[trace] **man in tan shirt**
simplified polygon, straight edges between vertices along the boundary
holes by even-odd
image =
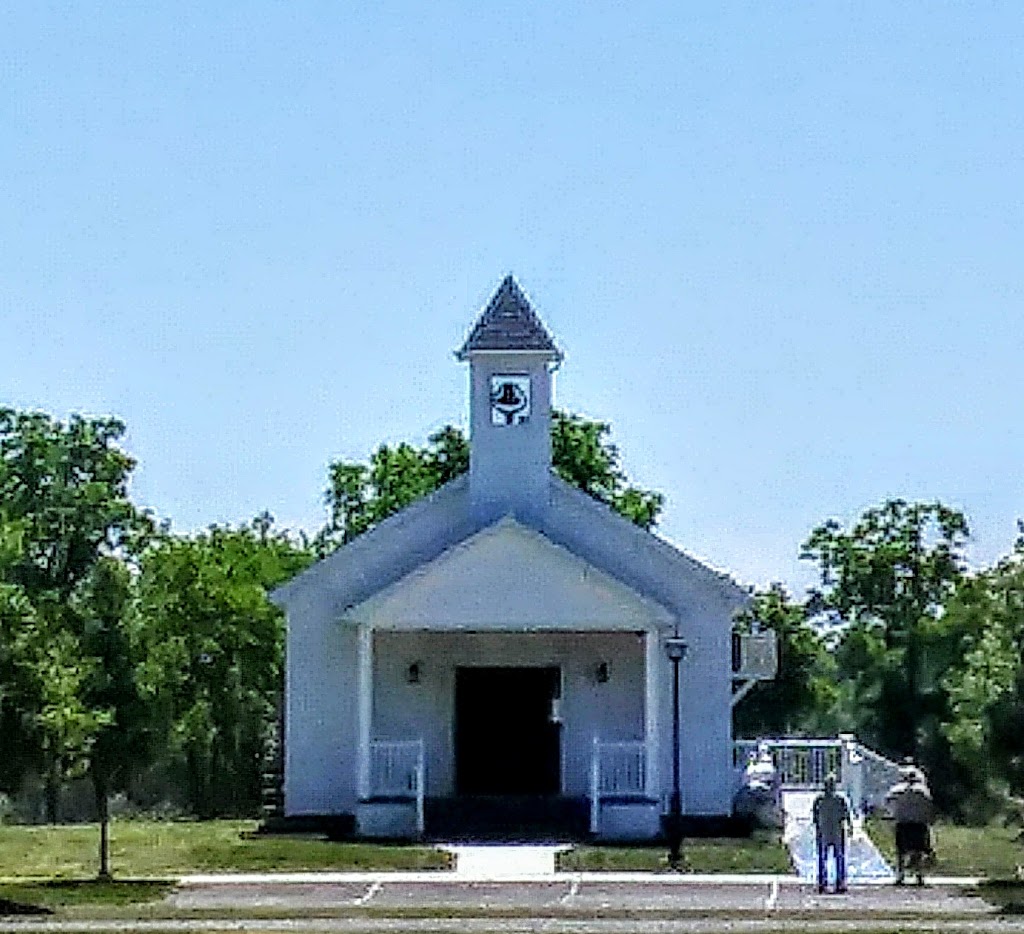
[[[895,821],[895,838],[897,853],[897,885],[903,884],[906,870],[910,869],[916,873],[918,886],[923,884],[923,865],[925,857],[932,853],[929,826],[934,819],[934,806],[930,792],[922,772],[913,765],[906,764],[900,769],[901,780],[890,789],[885,798],[886,807]]]

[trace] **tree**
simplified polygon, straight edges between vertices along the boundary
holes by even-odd
[[[182,778],[189,808],[199,817],[254,812],[260,795],[260,764],[266,724],[275,717],[281,686],[284,623],[280,613],[266,598],[267,591],[306,567],[315,556],[282,533],[272,531],[272,520],[264,514],[248,526],[233,528],[215,526],[200,534],[181,538],[168,534],[158,539],[142,557],[140,583],[140,636],[144,660],[141,677],[145,695],[154,706],[164,744],[164,767]]]
[[[90,707],[85,698],[85,684],[94,673],[96,661],[83,656],[79,642],[68,629],[43,629],[35,630],[39,639],[32,647],[30,657],[40,703],[34,717],[38,738],[46,767],[47,819],[51,823],[55,820],[57,809],[56,793],[65,779],[85,774],[99,730],[112,723],[111,712]]]
[[[329,484],[324,496],[330,521],[315,542],[321,554],[347,542],[424,495],[429,494],[469,469],[470,443],[459,429],[449,425],[430,436],[422,449],[403,442],[396,446],[382,445],[372,454],[369,465],[340,461],[329,464]],[[664,503],[664,495],[628,484],[621,467],[618,449],[609,441],[610,425],[555,410],[552,423],[552,462],[556,473],[643,528],[653,529]]]
[[[943,621],[958,637],[956,662],[948,667],[942,681],[949,695],[949,717],[942,727],[956,761],[972,776],[978,805],[992,804],[1005,808],[1010,797],[1024,797],[1024,738],[1020,732],[1024,717],[1024,527],[1012,553],[992,568],[966,579],[948,605]]]
[[[56,820],[59,787],[69,768],[76,768],[92,741],[88,732],[102,724],[105,714],[90,707],[80,694],[94,664],[80,657],[83,619],[75,603],[76,590],[84,586],[101,558],[135,554],[151,530],[150,520],[133,506],[126,492],[134,460],[117,446],[126,428],[118,419],[73,416],[65,423],[39,412],[21,412],[5,407],[0,411],[0,504],[7,522],[17,528],[21,546],[4,571],[7,584],[19,587],[33,609],[33,624],[24,645],[47,678],[38,682],[42,693],[35,698],[40,706],[23,719],[37,730],[45,780],[48,821]]]
[[[145,721],[134,684],[134,661],[127,648],[125,622],[132,582],[127,568],[114,557],[102,557],[94,566],[88,580],[78,588],[69,607],[58,607],[61,624],[77,616],[77,632],[63,625],[47,625],[45,617],[55,610],[52,599],[43,599],[39,614],[20,586],[0,583],[0,725],[10,753],[4,757],[7,790],[13,791],[31,760],[23,752],[35,745],[41,749],[43,762],[52,772],[46,784],[47,796],[54,796],[64,778],[86,773],[94,784],[97,812],[100,820],[99,877],[110,878],[107,798],[111,783],[125,772],[139,746],[133,743]],[[21,537],[11,525],[0,522],[0,581],[21,549]],[[57,801],[47,800],[48,814],[56,814]]]
[[[429,437],[428,459],[433,473],[437,480],[438,485],[444,485],[469,469],[470,449],[467,439],[459,429],[449,425]]]
[[[831,716],[837,698],[834,664],[823,637],[808,621],[806,605],[792,601],[782,584],[774,583],[768,590],[756,594],[751,604],[737,619],[737,631],[748,632],[757,629],[774,631],[777,635],[779,667],[774,679],[759,684],[737,705],[734,715],[734,730],[740,736],[791,735],[833,731]]]
[[[149,731],[148,712],[137,683],[138,652],[134,632],[134,584],[131,573],[124,563],[112,557],[102,557],[94,566],[89,577],[75,595],[74,607],[81,620],[80,652],[91,664],[79,691],[80,702],[95,715],[95,729],[87,753],[86,772],[92,784],[100,829],[100,878],[110,878],[109,839],[109,796],[113,790],[127,790],[132,765],[145,759]]]
[[[803,547],[802,557],[818,562],[823,590],[814,596],[813,607],[833,616],[842,627],[836,652],[839,673],[854,700],[852,725],[864,739],[891,756],[916,755],[932,770],[942,768],[945,749],[940,728],[946,698],[928,654],[929,646],[935,642],[944,605],[965,573],[962,550],[969,532],[964,514],[939,503],[911,503],[895,498],[865,512],[848,532],[832,520],[815,529]]]
[[[373,453],[368,466],[340,461],[329,464],[329,484],[324,498],[330,514],[328,524],[319,537],[322,552],[346,543],[419,498],[435,490],[469,468],[469,447],[462,433],[451,425],[429,436],[427,447],[417,448],[404,442],[396,446],[382,445]]]
[[[22,538],[19,527],[6,521],[0,512],[0,747],[6,751],[0,759],[0,789],[9,795],[16,792],[23,776],[35,759],[32,753],[33,714],[40,706],[35,690],[36,685],[29,650],[39,623],[35,610],[22,586],[9,582],[9,569],[21,560]]]
[[[87,577],[100,554],[136,552],[150,530],[150,522],[132,505],[126,490],[135,461],[116,445],[126,429],[123,423],[113,418],[88,418],[74,414],[66,423],[39,412],[26,413],[7,408],[0,410],[0,502],[9,522],[19,523],[23,540],[22,554],[9,570],[12,580],[24,587],[32,600],[47,591],[60,603],[66,605],[75,587]]]
[[[590,420],[576,414],[566,413],[557,410],[553,412],[552,435],[552,460],[555,470],[564,480],[575,485],[599,501],[605,503],[637,525],[648,530],[654,527],[664,504],[664,494],[629,485],[622,470],[618,448],[610,442],[610,424],[603,422]]]

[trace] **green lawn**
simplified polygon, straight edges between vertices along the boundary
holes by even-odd
[[[75,880],[38,882],[0,883],[0,915],[41,914],[68,907],[87,906],[119,907],[157,901],[165,896],[173,886],[170,882],[154,881],[107,882]]]
[[[991,878],[1012,878],[1018,866],[1024,863],[1024,844],[1017,840],[1018,830],[995,825],[980,827],[961,826],[939,822],[932,829],[933,845],[936,852],[936,862],[926,873],[933,875],[962,876],[983,876]],[[888,861],[895,865],[894,829],[892,821],[871,818],[867,824],[867,831]]]
[[[791,871],[788,854],[777,834],[758,833],[751,838],[695,838],[683,840],[684,871],[695,873],[783,873]],[[580,846],[559,855],[558,868],[562,871],[668,871],[666,847],[662,844],[657,846],[647,845],[627,847],[605,846]]]
[[[256,829],[255,821],[170,822],[126,821],[111,824],[111,868],[116,878],[167,878],[189,873],[227,871],[349,870],[410,870],[447,868],[449,856],[430,847],[341,843],[312,838],[273,836],[241,836]],[[0,826],[0,874],[9,881],[32,879],[85,879],[95,876],[97,869],[98,827],[94,825],[61,825],[53,826]]]
[[[1009,915],[1024,915],[1024,881],[1006,880],[994,880],[981,883],[977,890],[981,896],[999,909],[1001,913]]]

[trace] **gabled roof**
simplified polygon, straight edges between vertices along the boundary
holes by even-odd
[[[512,276],[508,275],[502,282],[456,356],[462,361],[473,351],[523,351],[548,352],[556,361],[562,358],[551,337]]]
[[[534,529],[507,515],[460,542],[343,613],[341,619],[371,623],[375,628],[485,631],[511,629],[517,631],[635,631],[651,625],[668,628],[675,621],[672,612]]]
[[[730,627],[732,612],[749,602],[749,595],[726,575],[714,570],[654,534],[639,527],[552,473],[551,500],[543,513],[529,517],[514,516],[518,525],[531,528],[548,542],[619,582],[632,592],[675,613]],[[417,501],[277,588],[270,596],[277,605],[305,614],[312,605],[332,620],[352,619],[347,612],[429,565],[445,554],[501,520],[502,516],[477,514],[471,507],[466,473],[435,492]]]
[[[706,598],[718,600],[735,612],[750,602],[750,593],[726,573],[715,569],[688,554],[656,533],[643,529],[613,509],[552,472],[550,508],[544,513],[543,532],[551,539],[618,577],[639,591],[662,603],[672,605],[684,590],[693,598],[699,590]]]
[[[415,501],[274,589],[269,596],[274,603],[284,608],[315,594],[318,602],[337,613],[366,599],[484,527],[486,521],[474,516],[469,508],[468,473],[464,473],[434,492]]]

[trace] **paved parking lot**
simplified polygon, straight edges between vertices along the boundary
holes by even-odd
[[[812,886],[789,882],[723,883],[649,879],[642,882],[603,881],[590,874],[585,878],[577,876],[534,881],[460,881],[446,878],[433,881],[292,882],[190,884],[180,887],[169,899],[173,906],[185,909],[231,909],[334,910],[358,908],[389,909],[437,909],[533,912],[540,914],[599,914],[603,912],[722,913],[806,913],[819,915],[885,913],[893,915],[984,916],[992,910],[984,901],[953,886],[919,888],[872,885],[853,887],[847,896],[818,895]]]
[[[136,919],[25,919],[0,921],[0,934],[183,934],[225,932],[305,934],[645,934],[891,934],[895,931],[952,934],[1024,934],[1024,917],[999,918],[986,903],[954,886],[907,888],[877,885],[854,887],[847,896],[819,896],[811,887],[789,880],[726,883],[650,877],[643,881],[601,880],[590,875],[531,881],[459,881],[450,877],[418,881],[386,880],[274,882],[204,882],[184,884],[169,896],[160,913]]]

